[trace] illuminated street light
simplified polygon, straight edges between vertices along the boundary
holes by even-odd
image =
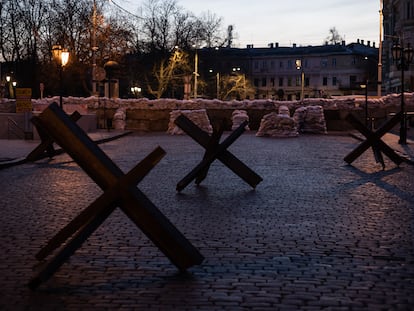
[[[63,77],[62,79],[63,71],[64,67],[68,64],[69,59],[69,55],[70,55],[67,49],[63,49],[60,45],[54,45],[52,48],[52,53],[53,57],[55,60],[59,65],[59,73],[60,93],[60,108],[64,109],[63,108]]]
[[[301,70],[301,95],[300,100],[303,101],[304,95],[304,72],[302,64],[302,60],[301,59],[297,59],[295,62],[297,71],[298,70]]]
[[[10,84],[11,78],[10,74],[9,76],[8,74],[6,77],[6,81],[7,97],[10,98],[12,97],[11,82]]]
[[[12,84],[12,93],[11,98],[16,98],[16,93],[17,81],[12,81],[11,86]]]
[[[408,69],[413,59],[413,50],[409,45],[405,48],[397,41],[392,47],[392,56],[398,70],[401,70],[401,107],[402,117],[400,127],[400,133],[399,144],[407,144],[407,121],[405,108],[404,93],[404,71]]]
[[[216,95],[217,99],[221,99],[219,98],[220,92],[220,74],[218,71],[216,74]],[[210,73],[214,73],[213,69],[210,69],[209,71]]]
[[[131,88],[131,93],[137,98],[139,97],[142,91],[143,90],[139,87],[136,86],[132,87]]]

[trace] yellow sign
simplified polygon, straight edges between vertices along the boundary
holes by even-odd
[[[16,98],[16,113],[28,112],[32,111],[32,105],[31,98],[32,92],[31,88],[16,88],[15,92]]]

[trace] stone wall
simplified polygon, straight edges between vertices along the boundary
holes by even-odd
[[[178,110],[205,109],[211,121],[224,120],[226,129],[230,131],[232,124],[232,114],[235,109],[247,111],[250,121],[249,126],[251,130],[257,130],[264,115],[273,112],[277,112],[281,105],[288,107],[292,116],[297,108],[305,106],[323,106],[326,123],[328,131],[338,131],[351,129],[349,125],[344,119],[348,112],[352,112],[363,120],[365,115],[365,96],[351,96],[328,99],[317,98],[300,101],[249,100],[241,101],[225,101],[200,99],[194,100],[185,100],[167,99],[151,100],[143,98],[139,99],[113,99],[92,97],[82,98],[68,97],[64,99],[64,108],[66,112],[70,113],[77,109],[82,114],[96,113],[99,127],[105,128],[107,119],[112,119],[117,109],[122,108],[126,109],[126,129],[145,131],[167,131],[171,111]],[[370,98],[368,102],[369,115],[375,118],[374,123],[378,125],[385,120],[390,112],[399,112],[401,99],[399,94],[392,94],[379,98]],[[60,101],[58,97],[39,100],[32,100],[35,111],[41,111],[51,103]],[[2,99],[0,103],[0,112],[12,112],[14,101]],[[408,111],[414,111],[414,93],[405,93],[405,100]]]

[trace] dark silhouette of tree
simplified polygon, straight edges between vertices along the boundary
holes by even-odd
[[[326,38],[325,41],[327,44],[331,44],[334,45],[341,42],[343,39],[343,37],[341,36],[336,28],[337,27],[333,27],[329,29],[329,34]]]

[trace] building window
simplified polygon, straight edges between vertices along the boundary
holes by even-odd
[[[266,78],[262,78],[262,87],[266,87],[267,85],[267,79]]]
[[[272,59],[270,63],[271,69],[274,69],[275,68],[275,64],[273,60]]]
[[[288,60],[288,69],[291,69],[292,67],[292,61],[290,60]]]
[[[258,61],[255,61],[254,64],[254,69],[258,70],[257,69],[259,68],[259,64]]]
[[[261,81],[257,78],[255,78],[254,81],[254,85],[255,87],[259,87],[259,81]]]
[[[327,86],[328,84],[328,78],[327,77],[323,77],[323,86]]]
[[[305,77],[305,86],[308,87],[309,87],[310,83],[310,78],[309,77]]]
[[[332,85],[335,86],[337,85],[337,79],[338,78],[334,77],[332,79]]]
[[[283,85],[283,78],[279,78],[279,86],[282,87]]]
[[[274,87],[275,85],[275,79],[273,76],[270,80],[271,87]]]
[[[357,81],[357,77],[353,75],[351,75],[350,78],[350,86],[351,88],[355,87]]]
[[[283,68],[283,61],[280,61],[279,66],[279,68]]]
[[[336,67],[337,63],[337,59],[335,58],[333,58],[332,61],[332,67]]]
[[[321,62],[321,66],[322,68],[326,68],[328,65],[328,60],[326,59],[322,59]]]
[[[301,78],[300,77],[296,77],[296,86],[300,86],[301,84]]]
[[[292,79],[290,78],[288,78],[287,84],[288,86],[292,86]]]

